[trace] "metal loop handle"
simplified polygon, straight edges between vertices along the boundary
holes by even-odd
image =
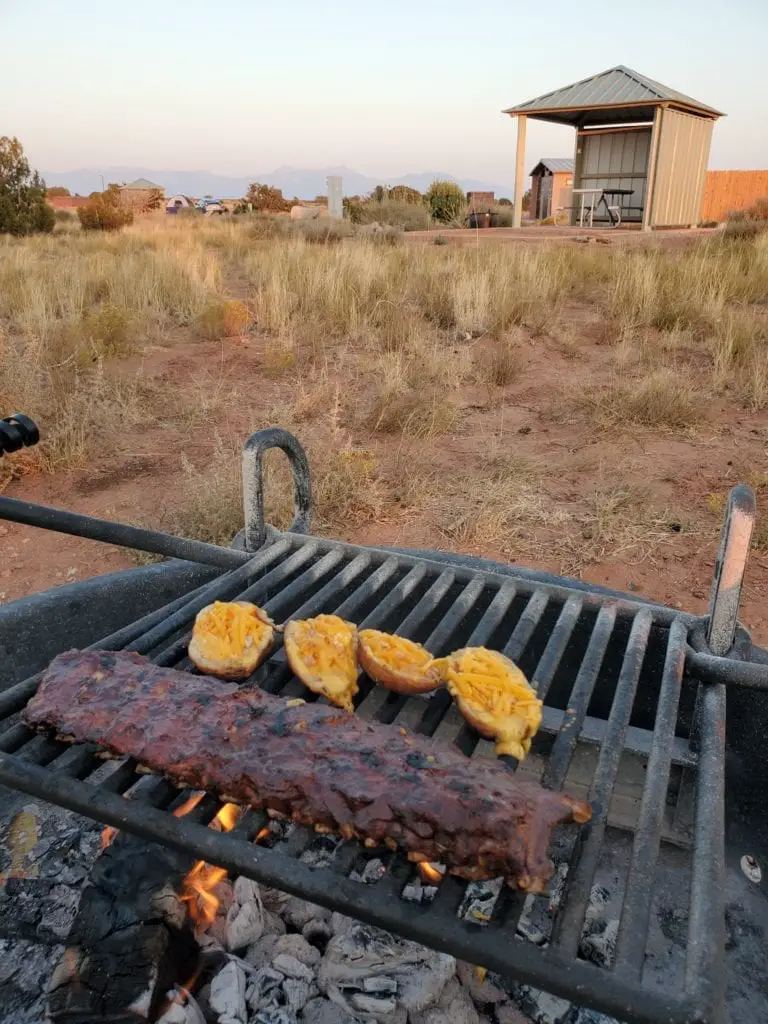
[[[36,445],[40,438],[39,431],[35,423],[28,417],[20,413],[15,413],[0,420],[0,459],[4,453],[11,453],[17,451],[23,447],[30,447]]]
[[[294,435],[282,428],[268,428],[255,432],[244,445],[242,461],[245,532],[245,551],[256,551],[266,540],[266,527],[264,512],[263,456],[268,449],[278,448],[288,456],[292,472],[294,495],[294,518],[287,532],[304,534],[309,532],[312,512],[310,471],[307,456],[302,446]]]

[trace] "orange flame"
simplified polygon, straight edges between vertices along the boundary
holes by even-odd
[[[265,826],[258,832],[255,838],[255,842],[258,843],[262,842],[270,833],[269,827]]]
[[[215,921],[220,902],[214,891],[217,885],[227,877],[227,870],[198,860],[184,879],[181,895],[181,899],[188,904],[189,915],[194,923],[197,935],[203,932]],[[240,809],[237,805],[229,803],[222,806],[210,826],[220,831],[231,831],[240,816]]]
[[[181,817],[189,813],[202,799],[204,795],[204,791],[198,791],[192,793],[179,807],[173,810],[173,815],[177,817]],[[120,831],[112,826],[106,826],[101,834],[101,848],[103,852],[112,843]]]
[[[113,841],[117,835],[119,830],[112,826],[106,826],[101,833],[101,848],[103,852]]]
[[[443,873],[434,865],[426,861],[420,861],[417,866],[422,880],[426,884],[434,886],[439,885],[443,878]]]

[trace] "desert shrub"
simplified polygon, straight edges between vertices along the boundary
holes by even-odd
[[[768,196],[758,198],[745,212],[750,219],[758,221],[768,222]]]
[[[252,183],[249,187],[245,197],[245,202],[250,205],[254,210],[262,212],[283,212],[289,210],[291,204],[282,196],[282,191],[278,188],[259,183]]]
[[[126,309],[112,304],[107,304],[85,312],[82,319],[81,330],[82,337],[88,344],[87,351],[91,358],[110,357],[127,353],[129,346],[129,332],[133,315]]]
[[[354,235],[355,229],[352,225],[343,220],[325,218],[320,219],[293,221],[294,231],[306,242],[318,244],[334,244]]]
[[[418,204],[400,199],[386,197],[380,201],[374,199],[349,205],[348,212],[350,222],[358,224],[370,224],[375,223],[402,228],[404,231],[425,230],[430,227],[430,217],[428,209],[421,203]]]
[[[77,215],[83,230],[96,230],[109,231],[118,230],[133,223],[134,215],[132,210],[121,205],[119,187],[115,184],[110,184],[106,190],[100,193],[92,193],[87,204],[77,208]]]
[[[758,221],[747,219],[738,218],[728,220],[724,229],[724,237],[731,239],[752,239],[761,233],[762,228]]]
[[[404,185],[398,185],[389,189],[387,198],[401,202],[409,203],[413,205],[419,205],[423,203],[423,196],[418,190]]]
[[[249,311],[243,302],[235,299],[229,299],[210,303],[203,311],[200,317],[200,325],[205,336],[217,340],[223,336],[230,337],[236,337],[242,335],[248,327],[250,316]]]
[[[16,236],[23,236],[38,232],[52,232],[55,222],[54,211],[47,205],[45,183],[36,171],[32,172],[19,139],[2,136],[0,140],[0,234],[6,233]]]
[[[401,244],[403,240],[403,228],[390,224],[385,224],[373,223],[360,226],[357,235],[375,245],[394,246]]]
[[[505,197],[501,197],[497,202],[497,206],[513,207],[513,203],[510,199]]]
[[[492,215],[496,221],[496,226],[503,227],[513,227],[514,213],[512,204],[508,202],[507,204],[497,203],[492,209]]]
[[[461,218],[465,205],[465,196],[460,186],[453,182],[437,180],[430,185],[425,196],[426,203],[433,219],[442,223],[451,223]]]

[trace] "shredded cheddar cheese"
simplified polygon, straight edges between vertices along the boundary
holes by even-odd
[[[193,633],[198,649],[205,658],[217,661],[243,657],[262,645],[272,632],[272,626],[260,616],[260,611],[256,606],[245,603],[224,602],[216,601],[197,616]]]
[[[495,739],[497,754],[509,754],[520,760],[529,752],[531,739],[541,725],[542,704],[518,667],[501,653],[481,648],[466,648],[433,662],[464,717],[484,736]]]
[[[285,628],[285,647],[292,669],[305,685],[314,692],[324,695],[330,702],[349,711],[353,710],[353,697],[358,691],[357,678],[358,672],[356,656],[357,634],[355,626],[334,615],[320,615],[310,619],[289,622]]]

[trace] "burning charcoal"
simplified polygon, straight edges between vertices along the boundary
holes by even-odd
[[[530,895],[526,897],[523,906],[523,910],[518,920],[516,928],[516,933],[536,945],[543,947],[547,945],[548,941],[547,934],[537,926],[531,918],[536,909],[537,902],[535,897]]]
[[[383,1016],[389,1017],[396,1011],[396,1002],[394,998],[382,998],[359,993],[353,993],[350,998],[350,1002],[355,1009],[375,1017],[379,1018]]]
[[[486,922],[491,916],[496,901],[503,885],[503,878],[480,882],[470,882],[466,890],[464,900],[459,914],[463,919],[476,924]]]
[[[495,1011],[498,1024],[530,1024],[530,1019],[526,1016],[511,1002],[499,1005]]]
[[[529,986],[518,986],[518,1000],[522,1009],[530,1018],[533,1024],[571,1024],[574,1008],[568,1001]]]
[[[552,915],[558,908],[565,892],[565,884],[568,871],[568,865],[565,861],[556,865],[552,876],[549,883],[549,911]]]
[[[459,983],[458,979],[453,978],[445,986],[436,1006],[419,1013],[411,1014],[409,1018],[410,1024],[480,1024],[480,1017],[466,989]]]
[[[244,956],[245,961],[258,970],[269,965],[271,962],[275,945],[279,936],[272,933],[272,935],[265,935],[258,941],[249,947]]]
[[[245,998],[245,973],[239,965],[231,961],[212,979],[209,1005],[211,1010],[218,1015],[218,1024],[247,1024],[247,1014]]]
[[[386,871],[386,867],[380,858],[374,858],[366,862],[361,871],[353,871],[350,876],[354,880],[361,881],[365,884],[376,884]]]
[[[318,974],[318,985],[334,1002],[354,1013],[357,1008],[352,1000],[353,993],[365,994],[365,982],[368,978],[382,975],[397,981],[396,1005],[410,1012],[420,1011],[435,1002],[447,981],[455,974],[455,961],[453,957],[427,949],[412,942],[398,938],[375,928],[355,923],[347,932],[335,934],[329,943]]]
[[[493,981],[494,975],[479,976],[476,966],[461,961],[457,961],[456,973],[462,984],[467,990],[475,1003],[480,1005],[497,1004],[505,1001],[508,997],[507,993]]]
[[[270,1007],[260,1009],[251,1019],[250,1024],[297,1024],[297,1020],[295,1014],[290,1008],[282,1007]]]
[[[390,994],[394,995],[397,991],[397,982],[392,978],[385,976],[372,976],[364,979],[363,986],[364,991],[368,993],[382,994]]]
[[[606,923],[601,931],[596,930],[585,936],[582,940],[579,951],[580,955],[585,959],[589,960],[601,967],[610,967],[613,961],[618,933],[619,921],[614,918]]]
[[[301,964],[309,968],[314,968],[319,964],[321,957],[319,951],[306,940],[303,936],[293,933],[278,937],[273,948],[273,956],[284,954],[293,958]]]
[[[279,972],[269,967],[265,967],[257,971],[251,978],[253,989],[249,1004],[253,1010],[257,1009],[265,1003],[276,1002],[277,994],[281,988],[285,976]]]
[[[232,951],[238,951],[259,939],[263,933],[265,922],[265,912],[260,896],[258,884],[246,878],[237,878],[234,888],[234,901],[227,915],[226,922],[226,947]]]
[[[355,925],[354,919],[336,912],[331,915],[330,922],[331,933],[335,936],[345,934]]]
[[[302,1024],[358,1024],[360,1018],[347,1012],[337,1004],[318,996],[307,1003],[302,1013]]]
[[[318,950],[321,954],[324,952],[331,937],[331,930],[329,922],[323,920],[313,919],[304,926],[301,933],[308,943]]]
[[[579,1008],[576,1017],[573,1019],[572,1024],[620,1024],[615,1018],[610,1017],[592,1009],[584,1008]]]
[[[169,995],[170,1002],[168,1007],[157,1020],[157,1024],[206,1024],[205,1016],[195,998],[185,989],[181,989],[177,986]]]
[[[324,919],[330,916],[330,912],[316,905],[292,896],[285,904],[281,911],[281,915],[286,923],[296,931],[301,931],[304,925],[314,918]]]
[[[286,978],[282,986],[288,1008],[297,1013],[305,1006],[313,994],[317,994],[318,990],[314,984],[302,979]]]
[[[311,968],[302,963],[293,956],[285,953],[281,953],[273,958],[272,965],[275,970],[290,978],[305,980],[311,982],[314,978],[314,973]]]

